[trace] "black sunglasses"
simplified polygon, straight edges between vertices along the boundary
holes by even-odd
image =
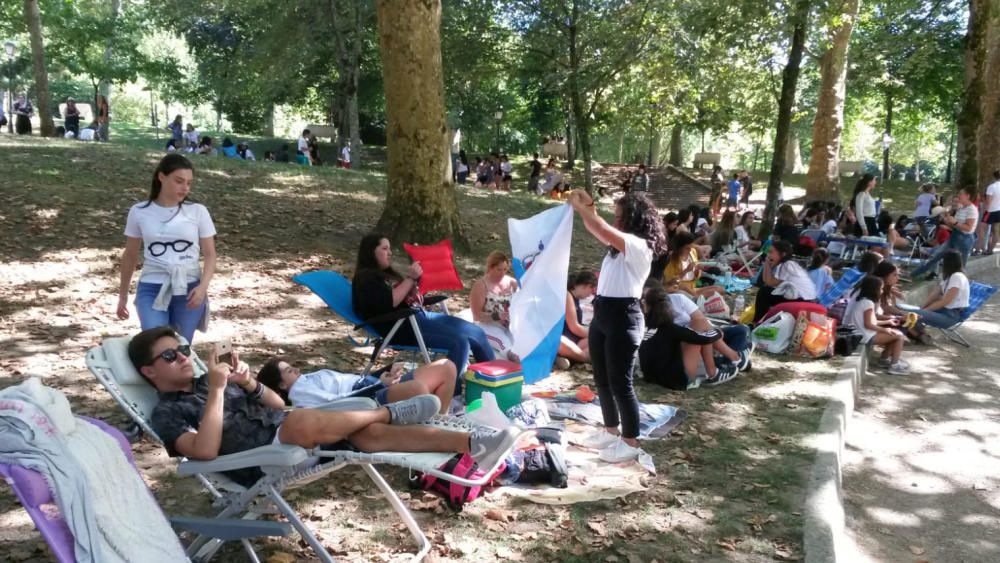
[[[174,349],[167,349],[151,359],[151,361],[146,365],[152,365],[156,360],[161,358],[168,363],[174,363],[178,358],[178,354],[183,354],[186,358],[191,356],[191,345],[183,344]]]

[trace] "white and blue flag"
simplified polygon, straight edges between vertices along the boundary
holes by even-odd
[[[567,203],[522,220],[507,219],[513,256],[512,265],[521,289],[512,298],[510,309],[510,327],[514,340],[512,351],[520,357],[526,383],[534,383],[549,376],[558,350],[565,318],[567,283],[574,211]]]

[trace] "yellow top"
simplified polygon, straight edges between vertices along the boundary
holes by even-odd
[[[682,290],[690,292],[695,289],[695,283],[698,277],[697,271],[693,270],[683,274],[682,273],[688,265],[697,263],[698,257],[696,249],[692,247],[689,251],[689,256],[676,261],[672,260],[668,262],[663,273],[663,281],[665,285],[674,280],[678,281],[679,286]]]

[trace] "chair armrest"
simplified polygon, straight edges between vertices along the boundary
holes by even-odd
[[[347,397],[339,399],[309,408],[317,410],[334,411],[369,410],[378,408],[378,404],[372,399],[365,397]]]
[[[432,306],[441,303],[449,299],[448,295],[438,294],[435,295],[428,295],[424,296],[423,301],[423,306]]]
[[[291,529],[291,525],[286,522],[279,522],[237,519],[201,518],[193,517],[171,517],[169,520],[173,528],[192,532],[209,537],[226,541],[232,541],[251,538],[270,536],[287,536]]]
[[[404,307],[385,314],[376,316],[365,320],[361,323],[354,326],[355,330],[366,328],[371,330],[377,333],[373,325],[384,323],[393,323],[397,321],[411,316],[417,313],[418,309]]]
[[[178,467],[178,474],[185,475],[220,472],[246,468],[267,466],[290,467],[303,462],[309,457],[309,451],[299,446],[281,444],[263,446],[237,453],[217,457],[213,460],[205,461],[187,460],[180,463]]]

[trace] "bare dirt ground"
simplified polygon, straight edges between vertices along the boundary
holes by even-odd
[[[857,547],[858,561],[907,561],[990,562],[1000,560],[1000,408],[996,405],[1000,384],[1000,301],[994,298],[961,329],[972,345],[969,350],[950,343],[931,348],[922,348],[911,356],[912,374],[897,377],[883,372],[868,375],[860,399],[848,436],[843,478],[849,529]],[[980,281],[996,285],[1000,280],[1000,274],[994,272]]]
[[[660,471],[646,480],[648,490],[622,499],[565,506],[540,505],[491,493],[457,514],[418,493],[407,499],[435,546],[434,557],[442,561],[764,561],[801,559],[803,481],[814,452],[806,445],[825,404],[827,383],[837,371],[832,363],[760,357],[754,371],[723,387],[679,393],[640,383],[640,400],[673,404],[690,412],[688,421],[670,436],[646,445]],[[117,145],[93,145],[0,136],[1,193],[0,215],[0,389],[36,375],[65,393],[76,411],[124,427],[128,420],[84,367],[84,352],[107,336],[136,333],[139,321],[114,319],[123,226],[128,206],[146,197],[150,175],[160,155]],[[198,159],[193,197],[209,206],[218,230],[219,272],[210,289],[213,317],[209,333],[195,338],[204,343],[229,337],[254,367],[276,352],[294,358],[301,367],[328,366],[347,371],[362,368],[366,356],[350,348],[345,337],[351,330],[305,290],[290,281],[292,274],[323,267],[351,274],[357,242],[376,221],[384,194],[384,176],[374,173],[238,162],[220,159]],[[349,561],[397,561],[413,546],[372,484],[357,470],[348,468],[288,496],[333,555]],[[473,251],[459,254],[456,266],[467,285],[479,277],[486,253],[507,246],[506,217],[527,217],[553,203],[520,193],[499,194],[467,189],[459,194],[463,225]],[[193,479],[175,476],[174,464],[157,445],[145,439],[133,446],[138,467],[167,514],[212,514],[209,499]],[[45,561],[52,557],[8,488],[0,487],[0,560]],[[310,560],[310,550],[295,536],[258,542],[261,552],[272,561]],[[577,223],[572,268],[596,267],[603,251]],[[562,390],[593,381],[588,370],[555,373],[544,385]],[[399,490],[406,490],[404,471],[387,470],[387,479]],[[244,560],[241,550],[229,548],[219,560]],[[461,306],[464,293],[452,297]]]

